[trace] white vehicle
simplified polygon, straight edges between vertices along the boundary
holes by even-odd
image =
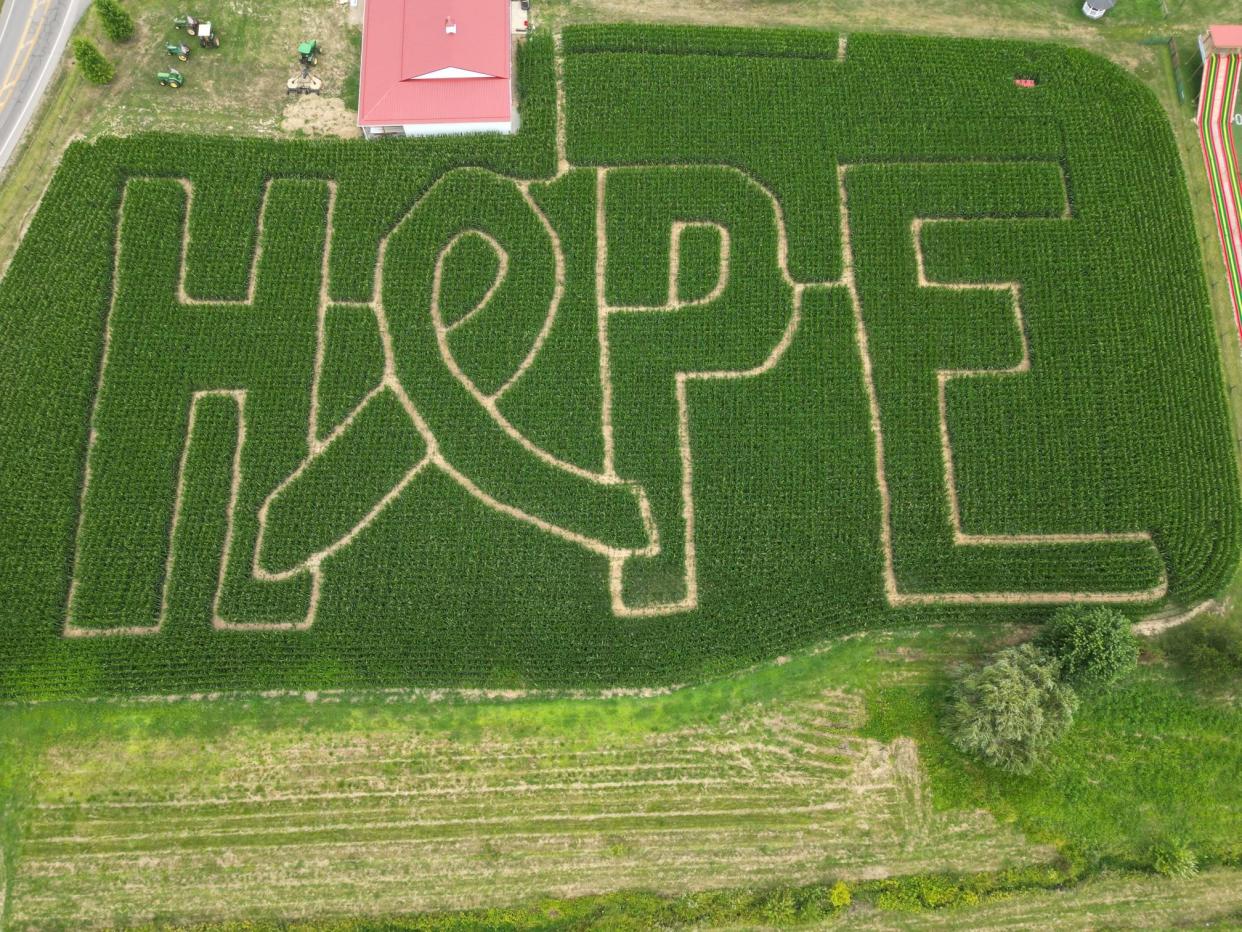
[[[529,0],[511,0],[510,4],[511,14],[511,29],[513,34],[518,35],[528,34],[530,27]]]
[[[1085,0],[1082,9],[1084,15],[1093,20],[1098,20],[1104,16],[1106,12],[1112,8],[1115,4],[1116,0]]]

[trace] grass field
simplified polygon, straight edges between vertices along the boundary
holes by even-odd
[[[520,904],[637,889],[673,895],[704,888],[760,889],[845,879],[863,900],[870,879],[921,872],[1011,870],[1055,863],[1064,852],[1080,865],[1137,866],[1153,840],[1181,830],[1206,863],[1237,858],[1242,814],[1237,795],[1240,711],[1202,704],[1158,663],[1125,692],[1084,707],[1069,741],[1032,776],[1005,780],[966,766],[926,725],[928,696],[942,688],[945,666],[970,661],[991,636],[1009,641],[1016,632],[957,628],[877,633],[832,642],[815,653],[670,695],[605,699],[467,697],[431,691],[351,692],[250,700],[44,704],[0,708],[5,851],[10,869],[8,920],[14,928],[136,923],[376,916]],[[1170,915],[1214,915],[1239,906],[1229,887],[1152,885],[1129,876],[1049,896],[1090,909],[1121,909],[1127,897],[1151,904],[1151,923]],[[1002,911],[1009,922],[1040,907],[1024,893]],[[989,928],[971,909],[935,921]],[[876,927],[897,927],[901,917],[887,911]],[[1063,906],[1067,927],[1078,914]]]
[[[548,709],[516,707],[498,715],[407,713],[369,709],[365,731],[304,732],[289,711],[290,727],[255,733],[165,735],[159,715],[64,760],[51,748],[35,778],[36,796],[23,838],[11,920],[17,927],[49,919],[88,926],[128,916],[303,918],[503,906],[543,894],[565,897],[634,887],[669,894],[705,887],[806,883],[828,874],[854,880],[879,874],[1031,864],[1053,859],[1052,849],[1030,845],[983,813],[938,813],[926,795],[912,742],[879,743],[855,737],[862,706],[855,696],[830,694],[728,714],[707,727],[611,735],[605,716],[584,710],[602,726],[585,733]],[[145,771],[139,793],[131,775]]]

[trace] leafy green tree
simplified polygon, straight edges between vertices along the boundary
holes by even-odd
[[[1130,674],[1136,668],[1139,652],[1138,642],[1130,629],[1130,621],[1124,614],[1111,607],[1072,605],[1058,610],[1045,625],[1036,642],[1060,663],[1061,677],[1078,690],[1098,690],[1117,682]]]
[[[115,75],[115,66],[105,58],[91,41],[85,38],[79,37],[73,40],[72,48],[74,57],[84,76],[93,83],[102,85],[110,83]]]
[[[991,663],[962,677],[953,689],[944,723],[945,730],[951,741],[960,751],[980,757],[989,764],[1014,773],[1028,773],[1047,749],[1069,729],[1078,699],[1072,688],[1059,679],[1057,662],[1037,647],[1025,644],[999,652]]]
[[[105,33],[113,42],[123,42],[130,38],[134,31],[134,23],[129,13],[119,4],[118,0],[94,0],[94,7]]]

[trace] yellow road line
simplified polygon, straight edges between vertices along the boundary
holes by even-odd
[[[50,5],[51,0],[40,0],[32,6],[22,27],[22,36],[13,60],[0,85],[0,108],[6,106],[13,93],[12,89],[18,80],[15,74],[20,75],[25,68],[32,54],[38,38],[37,21]]]

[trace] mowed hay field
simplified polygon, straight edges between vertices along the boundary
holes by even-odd
[[[1219,591],[1236,564],[1238,490],[1207,303],[1182,175],[1167,123],[1151,94],[1112,65],[1083,52],[1043,45],[778,31],[579,27],[525,41],[518,56],[523,128],[515,137],[382,143],[142,136],[72,146],[0,288],[0,367],[8,380],[0,421],[6,483],[0,693],[12,697],[425,685],[594,687],[699,681],[861,627],[915,622],[1023,619],[1061,601],[1104,601],[1137,609],[1193,603]]]
[[[8,922],[16,928],[240,919],[394,915],[417,911],[506,906],[536,897],[596,894],[629,887],[675,893],[727,885],[760,886],[955,868],[966,871],[1048,863],[1055,853],[977,810],[938,806],[912,742],[864,736],[866,669],[920,684],[946,659],[967,651],[971,639],[939,636],[934,660],[912,662],[899,655],[928,648],[925,634],[838,641],[819,655],[671,695],[584,700],[455,701],[451,695],[349,692],[245,701],[61,704],[0,708],[5,854],[9,871]]]
[[[378,710],[366,731],[302,730],[291,713],[288,727],[273,731],[233,730],[217,738],[131,733],[82,748],[70,745],[44,755],[21,844],[9,916],[15,928],[51,923],[98,925],[129,919],[318,918],[505,906],[543,895],[570,897],[628,888],[675,894],[699,888],[805,884],[827,875],[854,880],[896,873],[1049,863],[1055,855],[1049,846],[1032,845],[982,812],[938,812],[925,789],[913,741],[879,742],[857,737],[863,707],[859,696],[827,694],[770,708],[754,707],[693,727],[645,735],[579,736],[541,729],[517,740],[502,728],[529,711],[517,706],[467,735],[439,730],[452,717]]]
[[[431,912],[416,928],[631,928],[722,925],[731,914],[719,904],[755,898],[735,925],[785,925],[814,916],[805,906],[842,879],[855,895],[851,910],[820,909],[818,918],[867,927],[1030,927],[1041,909],[1070,929],[1113,919],[1158,927],[1225,914],[1242,906],[1236,866],[1186,883],[1133,874],[1079,878],[1090,850],[1115,868],[1140,865],[1150,839],[1178,831],[1210,865],[1236,859],[1242,809],[1235,791],[1242,752],[1242,712],[1193,704],[1154,666],[1118,695],[1086,702],[1071,735],[1036,776],[997,781],[946,756],[945,741],[911,721],[900,736],[889,734],[905,706],[929,718],[947,666],[972,660],[988,630],[954,627],[844,637],[790,661],[665,695],[590,698],[358,690],[242,700],[22,704],[0,708],[0,836],[8,874],[7,919],[13,929],[306,921],[314,927]],[[677,907],[644,915],[656,895],[675,898]],[[444,910],[492,910],[460,920]],[[951,898],[955,883],[975,894]]]

